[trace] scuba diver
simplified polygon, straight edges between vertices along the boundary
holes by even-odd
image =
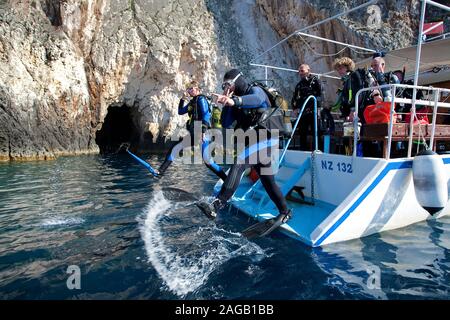
[[[346,57],[334,59],[333,67],[337,72],[341,78],[343,84],[343,88],[338,91],[338,99],[336,103],[332,106],[332,111],[341,110],[341,115],[340,117],[345,119],[354,116],[350,114],[355,110],[355,97],[357,92],[364,87],[364,80],[361,76],[360,70],[355,70],[355,63],[350,58]],[[360,94],[359,101],[359,112],[362,117],[362,110],[361,103],[364,99]]]
[[[267,235],[291,218],[292,212],[287,206],[287,202],[275,180],[274,174],[271,165],[271,150],[278,147],[278,137],[272,136],[267,126],[263,125],[260,120],[265,111],[271,111],[270,99],[261,87],[249,84],[239,70],[233,69],[225,73],[222,86],[224,94],[214,94],[217,98],[217,103],[223,104],[222,115],[222,126],[229,129],[235,121],[235,129],[242,129],[246,136],[251,129],[255,131],[254,137],[258,137],[256,141],[245,141],[245,150],[238,155],[235,163],[231,167],[227,177],[218,193],[212,202],[200,202],[196,205],[211,219],[215,219],[219,210],[224,207],[227,201],[232,197],[238,186],[245,169],[254,168],[258,174],[262,184],[271,199],[277,207],[280,213],[277,217],[255,224],[241,233],[249,238]]]
[[[175,158],[184,147],[183,143],[184,139],[190,139],[190,145],[194,146],[201,143],[202,155],[203,160],[206,166],[221,179],[225,182],[227,176],[223,169],[213,161],[209,148],[211,142],[207,134],[207,130],[211,128],[211,115],[210,105],[205,95],[202,95],[199,85],[197,81],[191,81],[188,85],[186,91],[188,96],[192,98],[187,104],[186,101],[186,94],[181,98],[178,107],[178,114],[180,115],[189,114],[189,119],[186,124],[186,129],[190,133],[173,144],[166,156],[165,160],[157,171],[157,176],[162,176],[175,159]],[[201,141],[196,141],[196,136],[194,133],[194,125],[196,121],[201,121],[201,131],[202,129]]]
[[[296,118],[304,103],[310,95],[316,96],[317,102],[317,107],[319,108],[321,104],[322,87],[318,78],[310,73],[310,66],[306,64],[301,64],[298,69],[300,80],[296,86],[293,96],[291,100],[291,105]],[[308,135],[314,135],[314,101],[310,99],[300,119],[299,133],[300,139],[300,150],[308,151],[312,151],[312,146],[307,146],[307,139]]]

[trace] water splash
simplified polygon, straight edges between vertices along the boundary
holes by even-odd
[[[165,198],[162,191],[156,191],[145,210],[140,229],[145,244],[148,260],[156,270],[169,290],[181,297],[200,288],[208,279],[211,274],[227,261],[238,256],[248,256],[260,260],[265,257],[265,253],[260,247],[244,238],[239,234],[218,228],[214,225],[200,227],[192,234],[182,234],[183,243],[172,244],[171,235],[166,235],[161,225],[163,219],[169,217],[172,211],[180,207],[180,203],[173,204]]]

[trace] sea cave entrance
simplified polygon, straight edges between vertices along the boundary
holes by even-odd
[[[122,143],[129,143],[133,146],[139,143],[140,134],[139,130],[134,121],[137,115],[135,109],[127,106],[109,106],[102,128],[96,134],[96,142],[100,149],[100,153],[104,154],[107,153],[116,153]]]

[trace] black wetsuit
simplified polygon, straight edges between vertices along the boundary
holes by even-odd
[[[357,70],[352,72],[348,72],[343,78],[342,76],[343,86],[342,91],[339,97],[337,104],[340,108],[342,118],[345,118],[349,116],[352,108],[355,108],[355,97],[358,91],[364,87],[364,80],[361,75]],[[362,108],[361,104],[364,98],[360,94],[358,104],[359,102],[359,113],[361,114],[363,108]]]
[[[397,91],[398,91],[397,96],[408,99],[412,99],[413,97],[413,88],[398,88]],[[396,112],[405,113],[407,113],[411,111],[411,104],[406,104],[400,103],[402,104],[397,104]],[[421,100],[424,98],[424,94],[422,90],[416,90],[416,100]],[[416,111],[420,111],[426,109],[426,106],[416,105]],[[403,83],[408,85],[412,85],[414,84],[413,80],[407,80],[409,81],[404,81]]]
[[[226,174],[220,166],[213,161],[209,147],[211,143],[210,139],[206,136],[202,141],[201,136],[198,137],[198,141],[195,141],[194,127],[195,121],[201,121],[202,134],[204,133],[210,128],[211,114],[208,103],[205,96],[199,95],[192,99],[189,103],[185,104],[184,100],[180,99],[178,110],[178,115],[189,114],[189,119],[186,125],[186,129],[189,131],[189,135],[182,138],[178,141],[174,142],[168,152],[165,160],[159,169],[160,174],[163,174],[178,155],[184,148],[201,144],[202,150],[202,157],[205,165],[222,180],[226,180]]]
[[[293,110],[300,109],[299,112],[307,98],[311,95],[315,96],[317,98],[321,97],[322,89],[320,82],[318,78],[314,76],[308,76],[308,77],[301,79],[298,83],[295,88],[294,94],[291,101],[292,108]],[[299,125],[300,143],[300,150],[306,150],[311,151],[312,149],[307,146],[307,135],[314,135],[314,100],[309,100],[306,106],[300,119]],[[318,109],[320,106],[318,101]]]
[[[224,113],[223,119],[227,119],[222,123],[222,127],[229,128],[232,122],[237,121],[235,129],[241,129],[248,133],[248,130],[256,130],[259,137],[257,141],[247,145],[243,152],[237,156],[236,163],[231,167],[227,177],[217,197],[223,205],[226,202],[232,197],[239,185],[242,175],[247,168],[251,167],[255,168],[266,191],[281,213],[284,214],[288,212],[286,200],[276,182],[271,166],[273,148],[278,148],[279,137],[271,137],[270,132],[257,126],[258,112],[271,107],[270,102],[266,94],[259,86],[247,86],[247,90],[240,90],[244,92],[235,100],[235,106],[222,109]],[[264,131],[263,135],[260,134],[263,129]],[[267,138],[259,138],[265,135]]]

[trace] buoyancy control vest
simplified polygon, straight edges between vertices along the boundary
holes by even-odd
[[[320,81],[316,76],[309,76],[306,78],[301,79],[295,88],[294,94],[291,102],[293,109],[302,108],[304,101],[311,95],[315,96],[316,98],[320,98],[322,93],[322,89]],[[314,112],[314,103],[311,99],[305,108],[304,113],[310,113]],[[320,107],[320,99],[319,99],[318,103],[318,107]]]
[[[198,103],[200,98],[204,98],[204,99],[208,105],[208,112],[211,113],[211,104],[207,97],[204,95],[197,95],[191,99],[188,105],[188,114],[189,118],[186,124],[186,128],[189,132],[190,131],[194,130],[194,122],[197,121],[202,121],[202,126],[205,126],[207,130],[211,127],[211,123],[207,122],[202,115],[202,112],[198,109],[200,109],[200,107]]]
[[[292,130],[292,125],[290,120],[290,116],[289,105],[287,101],[277,89],[268,86],[262,83],[258,82],[254,82],[251,86],[257,86],[262,89],[267,96],[271,105],[270,107],[259,111],[259,117],[257,121],[257,125],[266,129],[271,130],[279,130],[280,134],[285,135],[289,135]]]

